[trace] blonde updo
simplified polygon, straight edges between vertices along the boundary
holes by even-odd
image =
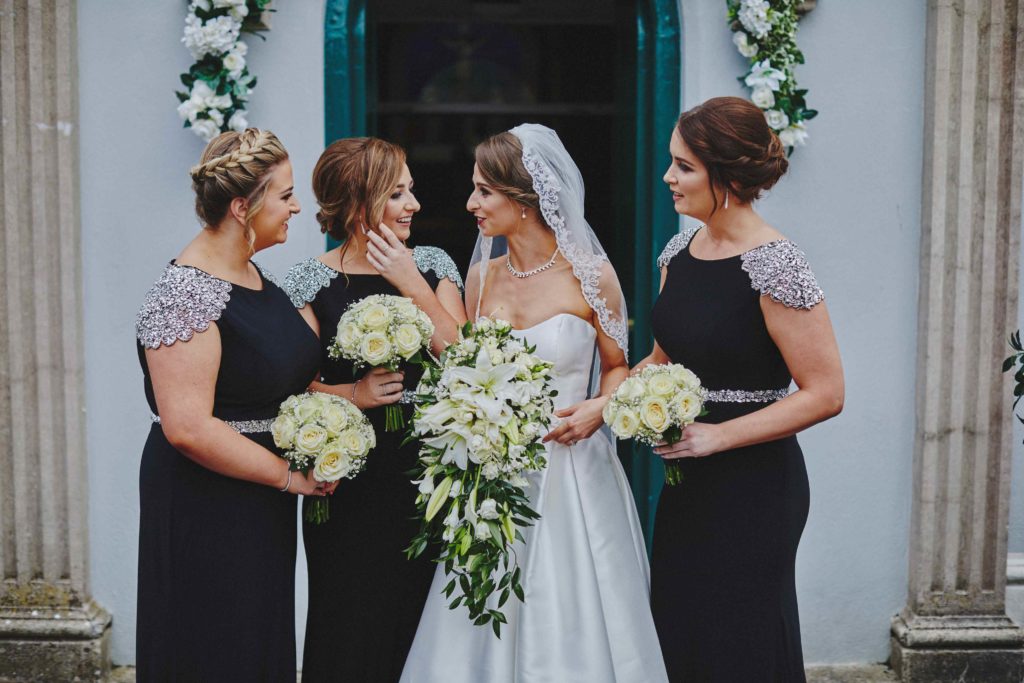
[[[242,132],[225,132],[212,139],[204,150],[199,163],[190,170],[192,186],[196,196],[195,204],[196,214],[204,226],[213,229],[227,216],[232,199],[243,198],[249,203],[246,218],[246,238],[252,248],[255,241],[255,234],[251,227],[252,222],[263,206],[271,175],[277,165],[288,159],[288,153],[280,141],[271,131],[250,127]]]

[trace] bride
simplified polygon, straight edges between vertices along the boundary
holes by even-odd
[[[488,627],[473,626],[462,610],[450,610],[442,590],[447,581],[439,565],[401,680],[410,683],[525,683],[529,682],[648,683],[668,680],[649,607],[649,566],[630,487],[602,423],[601,412],[611,392],[628,375],[626,309],[618,278],[583,214],[584,189],[581,175],[553,129],[528,123],[486,140],[477,147],[473,190],[466,207],[476,217],[480,233],[466,288],[467,308],[481,315],[505,319],[547,360],[553,362],[558,424],[545,436],[548,464],[543,471],[530,474],[527,492],[541,519],[524,531],[525,543],[517,543],[516,552],[524,577],[525,603],[510,599],[503,608],[508,621],[499,640]]]

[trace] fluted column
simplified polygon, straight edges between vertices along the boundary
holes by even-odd
[[[71,0],[0,0],[0,347],[0,626],[0,680],[95,680],[109,669],[108,640],[110,617],[88,597],[87,478],[84,433],[81,267],[78,197],[77,54],[75,3]]]
[[[1024,4],[1019,0],[928,0],[921,261],[918,332],[917,417],[914,458],[908,604],[892,624],[893,664],[904,681],[1020,682],[1024,673],[1024,632],[1005,615],[1007,535],[1012,429],[1010,378],[1000,372],[1009,333],[1016,327],[1024,126]]]

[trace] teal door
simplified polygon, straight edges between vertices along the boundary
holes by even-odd
[[[667,143],[680,103],[680,26],[676,0],[568,0],[554,4],[533,0],[519,2],[523,16],[510,16],[506,7],[488,3],[449,3],[458,17],[437,17],[429,3],[395,0],[377,4],[361,0],[327,0],[325,23],[325,140],[377,133],[407,146],[415,179],[433,213],[424,210],[419,225],[442,227],[429,235],[429,243],[447,248],[459,264],[469,261],[458,251],[472,245],[473,231],[462,227],[465,179],[446,176],[453,165],[464,176],[473,142],[520,121],[539,121],[558,129],[589,183],[587,212],[618,271],[631,306],[631,361],[642,359],[651,349],[649,313],[659,287],[655,258],[679,224],[660,179],[668,160]],[[647,449],[622,443],[619,454],[628,473],[648,543],[662,477],[662,466]]]

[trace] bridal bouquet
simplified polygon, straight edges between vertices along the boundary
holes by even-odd
[[[275,444],[285,451],[282,457],[288,461],[291,470],[305,473],[313,469],[315,480],[323,482],[333,482],[345,478],[354,478],[364,467],[368,453],[376,444],[376,436],[367,418],[350,402],[340,397],[323,393],[306,393],[291,396],[282,403],[277,417],[272,424],[271,431]],[[327,498],[314,498],[306,513],[306,520],[315,524],[321,524],[329,519],[329,502]]]
[[[335,359],[342,357],[354,362],[356,369],[366,366],[385,367],[392,371],[397,371],[401,361],[422,362],[421,351],[428,347],[435,328],[429,317],[408,298],[391,295],[378,295],[369,296],[350,305],[340,318],[336,335],[328,348],[328,357]],[[385,430],[398,431],[405,425],[401,409],[397,404],[385,405]]]
[[[603,417],[619,440],[633,438],[652,446],[662,443],[674,443],[681,438],[683,429],[703,413],[704,395],[699,378],[691,371],[679,364],[647,365],[638,375],[628,378],[620,385],[604,408]],[[665,462],[665,482],[671,486],[681,482],[682,476],[677,462]]]
[[[464,604],[474,625],[490,624],[497,637],[506,618],[500,610],[513,592],[520,601],[524,600],[520,571],[512,549],[513,542],[524,539],[519,530],[540,517],[531,507],[523,489],[530,484],[523,473],[540,470],[547,465],[540,439],[553,417],[555,392],[550,385],[551,364],[533,355],[535,348],[512,336],[512,326],[506,321],[482,319],[474,326],[467,322],[458,341],[447,348],[438,364],[429,364],[417,389],[417,402],[410,438],[421,438],[422,444],[414,484],[418,484],[417,510],[422,516],[421,530],[405,551],[410,559],[422,554],[430,542],[440,540],[443,548],[438,562],[444,562],[446,575],[452,577],[443,592],[448,599],[457,589],[459,593],[450,603],[452,610]],[[495,591],[500,591],[496,610],[486,604]]]

